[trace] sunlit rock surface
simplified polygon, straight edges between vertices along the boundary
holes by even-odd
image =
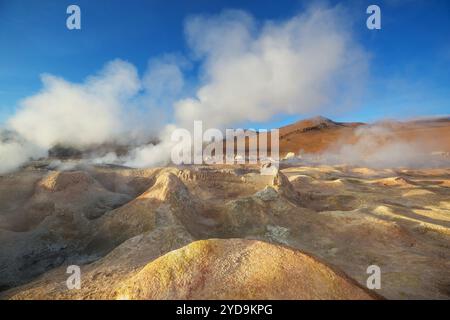
[[[32,299],[134,299],[196,298],[347,299],[374,298],[365,291],[368,265],[378,265],[381,269],[381,289],[373,291],[387,299],[450,298],[450,169],[379,169],[344,166],[303,166],[299,164],[284,165],[276,176],[261,176],[257,166],[193,166],[160,168],[143,170],[106,166],[84,166],[68,171],[57,171],[31,166],[18,172],[0,176],[0,277],[1,298]],[[68,290],[66,286],[66,267],[73,264],[81,265],[82,281],[81,290]],[[194,241],[217,238],[225,240]]]

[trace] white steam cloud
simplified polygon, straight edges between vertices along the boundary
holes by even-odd
[[[200,79],[193,97],[186,97],[187,85],[183,71],[191,63],[185,59],[171,55],[150,62],[147,71],[141,78],[134,66],[127,62],[116,60],[108,63],[100,73],[87,79],[84,83],[76,84],[51,75],[42,76],[43,88],[39,93],[23,100],[18,111],[8,122],[8,127],[19,135],[25,142],[0,142],[0,173],[9,171],[31,158],[41,157],[52,147],[59,144],[81,147],[113,142],[130,143],[137,146],[127,158],[120,158],[110,153],[97,161],[120,161],[129,165],[141,167],[164,164],[169,160],[171,143],[168,138],[170,129],[177,126],[191,128],[194,120],[204,120],[204,127],[223,128],[248,122],[266,121],[279,114],[300,114],[313,111],[318,113],[331,106],[339,107],[353,100],[366,73],[367,61],[364,52],[353,40],[350,27],[346,22],[342,10],[335,8],[313,8],[286,21],[275,21],[258,22],[247,13],[240,11],[227,11],[215,16],[195,16],[188,19],[185,26],[187,41],[201,70]],[[157,132],[162,143],[155,145],[146,143]]]
[[[45,152],[41,149],[37,147],[32,144],[21,142],[12,141],[6,142],[0,142],[0,174],[11,171],[15,169],[25,163],[30,159],[36,157],[44,156]]]
[[[424,167],[438,167],[444,165],[448,165],[448,160],[439,154],[433,155],[441,147],[439,143],[423,138],[409,138],[400,134],[387,123],[381,123],[373,125],[365,125],[355,129],[354,142],[342,141],[337,141],[336,145],[316,155],[306,154],[302,155],[303,160],[307,162],[311,160],[316,163],[330,164],[335,165],[350,165],[377,168],[388,168],[407,167],[411,168]]]
[[[85,83],[80,85],[67,82],[63,79],[48,75],[42,76],[43,88],[41,92],[22,101],[21,108],[13,118],[9,121],[10,127],[26,139],[40,147],[48,149],[58,143],[79,146],[102,143],[106,141],[113,141],[121,137],[127,130],[127,122],[124,104],[140,90],[140,82],[135,68],[128,63],[118,60],[109,63],[99,75],[89,78]]]
[[[241,11],[227,11],[217,16],[207,17],[199,16],[188,19],[186,26],[186,31],[188,42],[196,56],[203,62],[204,82],[198,90],[195,97],[181,100],[174,106],[178,122],[186,126],[191,125],[193,120],[200,119],[206,121],[212,127],[221,127],[249,121],[259,122],[268,120],[278,114],[290,114],[317,111],[328,106],[339,107],[343,102],[344,97],[353,97],[366,71],[367,64],[363,51],[352,40],[348,25],[343,18],[343,12],[337,9],[321,9],[310,10],[289,20],[281,22],[265,22],[261,26],[249,15]]]

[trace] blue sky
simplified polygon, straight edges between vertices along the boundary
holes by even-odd
[[[183,28],[186,17],[197,14],[216,14],[225,9],[242,9],[253,15],[258,21],[287,19],[302,11],[310,1],[276,1],[254,0],[224,1],[206,0],[172,1],[132,0],[128,1],[114,0],[74,0],[70,1],[56,0],[50,1],[0,0],[0,124],[13,114],[20,100],[37,92],[42,86],[39,74],[48,73],[60,76],[72,82],[79,82],[100,69],[108,61],[119,58],[133,63],[142,74],[145,70],[149,59],[169,53],[177,53],[189,57],[190,53],[186,43]],[[326,1],[331,6],[339,4],[345,7],[354,19],[353,28],[356,40],[370,55],[369,79],[365,85],[364,99],[350,110],[331,110],[325,115],[337,120],[358,121],[372,121],[382,118],[407,118],[434,115],[450,115],[450,2],[445,0],[421,0],[356,1]],[[82,11],[82,30],[70,31],[65,27],[66,9],[69,4],[78,4]],[[382,29],[374,31],[366,29],[366,7],[371,4],[380,5],[382,12]],[[310,115],[305,114],[271,119],[270,126],[276,126]],[[196,87],[197,71],[195,63],[187,76]]]

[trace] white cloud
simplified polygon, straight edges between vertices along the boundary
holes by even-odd
[[[16,142],[18,141],[10,141],[8,142],[0,142],[0,174],[4,174],[17,168],[24,164],[32,158],[35,157],[43,157],[47,155],[46,150],[41,149],[31,144]]]
[[[216,16],[196,16],[188,19],[185,28],[187,41],[201,70],[196,93],[189,98],[179,99],[192,84],[187,85],[183,71],[190,63],[178,56],[168,55],[150,62],[147,72],[140,78],[133,64],[119,60],[109,62],[101,72],[88,78],[82,83],[73,83],[52,75],[42,76],[43,88],[39,93],[23,100],[18,111],[8,122],[8,126],[20,135],[26,143],[13,146],[1,144],[2,160],[9,169],[31,157],[36,157],[56,144],[61,144],[84,147],[109,142],[122,142],[138,145],[128,159],[119,159],[132,166],[149,166],[166,163],[170,156],[169,130],[174,126],[192,128],[193,120],[203,120],[205,129],[211,127],[223,128],[251,121],[266,121],[278,114],[299,114],[312,111],[319,113],[329,106],[337,107],[354,98],[353,94],[361,83],[366,69],[367,63],[364,52],[352,39],[350,28],[343,17],[341,10],[334,8],[313,8],[288,20],[275,22],[271,21],[259,22],[247,13],[240,11],[226,11]],[[159,138],[163,141],[157,146],[144,144],[154,132],[159,132]],[[112,154],[98,161],[109,161],[116,158]]]
[[[319,162],[323,162],[329,164],[341,164],[363,166],[378,168],[409,167],[439,166],[443,163],[439,157],[433,157],[432,153],[435,149],[439,150],[439,145],[433,142],[423,138],[407,139],[401,136],[386,123],[382,123],[373,125],[360,127],[355,130],[355,143],[338,142],[320,155]],[[304,155],[306,159],[316,159],[318,155]]]
[[[193,120],[200,119],[215,127],[223,127],[247,121],[266,121],[278,114],[299,114],[313,111],[318,113],[328,106],[338,107],[353,94],[363,80],[367,65],[364,53],[352,39],[349,27],[342,17],[342,12],[338,9],[316,8],[282,22],[265,22],[260,25],[249,15],[241,11],[228,11],[216,16],[198,16],[190,18],[186,24],[186,32],[189,44],[195,54],[202,62],[204,80],[195,97],[179,101],[175,107],[178,122],[184,126],[191,124]]]
[[[9,122],[9,126],[28,141],[42,148],[50,148],[58,143],[76,146],[83,146],[113,141],[126,131],[126,122],[125,103],[140,90],[140,84],[136,69],[131,64],[117,60],[107,64],[104,70],[97,75],[89,78],[84,84],[74,84],[60,78],[50,75],[42,75],[43,89],[39,93],[22,101],[20,110]]]
[[[160,104],[167,93],[173,94],[183,87],[183,77],[176,64],[172,65],[170,61],[154,59],[141,80],[136,69],[131,63],[120,60],[110,61],[98,74],[89,77],[82,83],[72,83],[62,78],[47,74],[41,77],[43,86],[40,92],[21,101],[17,112],[7,122],[7,127],[21,137],[16,142],[0,142],[0,173],[13,170],[31,158],[41,158],[49,149],[58,144],[80,147],[86,147],[112,142],[127,143],[132,145],[145,143],[163,127],[164,109]],[[107,157],[105,161],[113,158]]]

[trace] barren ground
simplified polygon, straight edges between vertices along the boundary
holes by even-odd
[[[255,166],[197,166],[178,168],[136,169],[102,166],[85,166],[62,172],[31,166],[18,172],[0,177],[0,276],[1,298],[27,299],[158,298],[321,298],[354,299],[378,297],[365,289],[368,265],[379,265],[382,272],[382,289],[375,292],[389,299],[450,298],[450,169],[373,169],[343,166],[305,166],[297,165],[284,165],[278,176],[261,176]],[[80,265],[82,272],[82,289],[69,291],[66,286],[66,267],[72,264]],[[242,240],[212,240],[196,243],[200,239],[236,239]]]

